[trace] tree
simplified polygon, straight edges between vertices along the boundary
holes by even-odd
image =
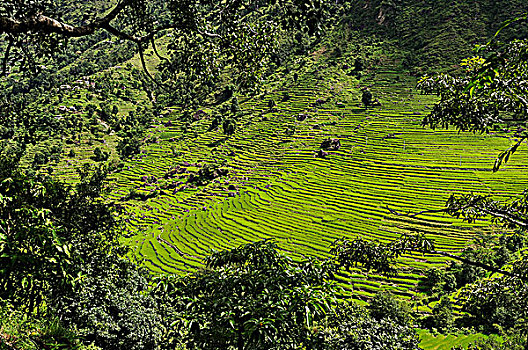
[[[0,271],[1,298],[32,311],[38,310],[43,303],[59,298],[74,289],[80,278],[80,266],[82,261],[89,261],[94,249],[104,250],[108,245],[104,241],[112,242],[115,238],[115,219],[110,207],[98,199],[103,187],[102,182],[105,176],[104,172],[100,169],[91,174],[87,168],[81,170],[81,181],[74,187],[63,184],[46,175],[38,174],[32,176],[24,174],[19,168],[6,168],[5,163],[0,161],[2,177],[0,185]]]
[[[160,310],[170,305],[160,305],[151,290],[152,274],[144,268],[138,266],[136,261],[131,260],[126,256],[131,252],[126,248],[115,243],[108,249],[98,249],[90,259],[77,266],[83,276],[78,287],[56,299],[49,306],[50,314],[60,317],[63,324],[75,330],[77,335],[82,338],[85,344],[94,344],[104,349],[135,349],[140,350],[165,348],[163,339],[164,331]]]
[[[110,156],[108,152],[109,151],[103,150],[99,147],[96,147],[94,150],[94,156],[91,158],[97,162],[99,162],[106,161],[109,157]]]
[[[363,88],[362,91],[362,102],[365,107],[367,107],[371,106],[373,96],[371,92],[368,88]]]
[[[0,283],[1,287],[0,298],[10,300],[13,304],[31,311],[38,309],[43,301],[47,299],[52,290],[61,290],[71,287],[76,277],[71,268],[71,244],[64,241],[61,232],[53,223],[53,214],[49,204],[58,198],[66,195],[48,179],[41,182],[23,176],[19,173],[14,173],[9,178],[4,178],[0,186]]]
[[[378,295],[369,304],[367,309],[351,303],[343,303],[328,318],[326,327],[322,327],[318,335],[320,342],[314,349],[342,350],[416,350],[420,341],[410,317],[404,310],[398,307],[399,302],[386,295],[382,296]],[[378,309],[380,299],[390,308],[387,309]]]
[[[131,0],[110,1],[106,7],[91,9],[87,2],[51,1],[30,2],[19,0],[6,0],[0,6],[0,32],[5,42],[3,65],[4,75],[17,66],[22,69],[40,70],[42,62],[70,39],[93,36],[100,31],[104,31],[118,38],[135,44],[146,74],[153,78],[146,68],[144,50],[150,46],[162,62],[160,66],[161,78],[156,80],[156,85],[163,85],[169,90],[178,87],[178,91],[189,91],[193,95],[210,91],[210,85],[216,81],[223,70],[229,68],[236,83],[241,86],[255,83],[269,62],[271,56],[277,47],[278,37],[285,28],[297,28],[315,33],[324,12],[324,2],[320,0],[280,1],[244,1],[232,0],[220,2],[207,0],[198,1],[180,0],[161,1]],[[156,37],[171,33],[172,39],[167,57],[161,56],[156,46]],[[78,17],[63,9],[80,5],[86,16]]]
[[[332,258],[327,260],[311,259],[295,261],[280,252],[275,242],[266,240],[247,244],[229,250],[213,253],[205,259],[206,268],[184,277],[166,276],[158,278],[154,291],[158,298],[158,304],[163,305],[162,316],[168,323],[168,346],[176,347],[184,344],[186,349],[307,349],[328,350],[359,349],[363,350],[380,349],[415,350],[419,341],[407,309],[398,307],[402,304],[389,295],[381,295],[367,309],[344,297],[342,289],[336,285],[333,274],[339,270]]]
[[[412,318],[410,314],[411,311],[408,304],[404,301],[398,300],[391,292],[382,291],[377,293],[369,302],[368,306],[369,314],[375,319],[380,320],[384,318],[389,318],[401,324],[412,324]]]
[[[453,308],[453,304],[451,300],[447,296],[443,296],[437,304],[433,307],[431,319],[431,326],[443,332],[447,332],[453,328],[454,324]]]
[[[275,349],[296,348],[310,345],[313,327],[322,320],[337,302],[338,288],[331,280],[332,265],[328,262],[324,262],[312,259],[296,262],[279,252],[275,243],[269,240],[247,244],[230,250],[214,253],[205,260],[207,267],[188,276],[160,284],[159,288],[171,298],[179,321],[177,331],[184,338],[174,339],[185,343],[188,349],[220,348],[225,349]]]
[[[28,175],[16,167],[6,168],[0,157],[0,173],[3,177],[0,183],[0,304],[7,303],[18,312],[22,311],[40,322],[51,316],[72,330],[87,343],[94,343],[102,348],[123,349],[154,349],[159,346],[162,332],[156,300],[150,292],[151,274],[129,259],[129,249],[120,243],[116,209],[101,199],[106,173],[106,169],[86,167],[80,170],[80,182],[76,185],[67,185],[42,174]]]

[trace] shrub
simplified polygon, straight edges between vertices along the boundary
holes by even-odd
[[[105,161],[109,158],[109,152],[105,150],[103,150],[99,147],[96,147],[94,150],[94,157],[93,155],[92,159],[98,162]]]
[[[117,150],[121,158],[125,158],[130,157],[141,152],[141,147],[142,143],[141,139],[137,136],[131,137],[124,137],[120,139],[117,146]]]
[[[431,326],[445,333],[451,330],[454,326],[453,304],[448,296],[443,296],[437,304],[433,307],[431,319]]]
[[[370,314],[374,319],[379,320],[386,318],[389,318],[403,324],[409,324],[412,320],[411,311],[407,302],[397,300],[393,293],[382,291],[376,294],[373,299],[369,301],[368,308]]]

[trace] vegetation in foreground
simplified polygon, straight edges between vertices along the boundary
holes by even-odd
[[[70,348],[135,349],[154,348],[206,349],[210,348],[255,349],[416,349],[419,344],[416,326],[442,332],[463,329],[502,335],[481,338],[470,347],[516,349],[527,347],[526,320],[526,197],[503,202],[484,195],[453,195],[442,211],[470,222],[487,218],[502,228],[482,237],[458,255],[436,249],[434,241],[420,233],[405,234],[394,242],[367,241],[362,239],[335,241],[331,257],[293,259],[279,251],[274,241],[258,241],[208,256],[203,267],[186,276],[154,275],[132,259],[129,249],[120,243],[120,208],[104,201],[106,166],[82,167],[76,184],[66,184],[51,175],[53,168],[44,169],[50,159],[61,159],[60,144],[34,150],[59,125],[59,135],[78,129],[69,139],[71,143],[79,142],[83,131],[91,134],[120,133],[116,148],[123,159],[140,153],[147,125],[162,108],[155,101],[157,95],[164,104],[177,103],[184,107],[182,114],[213,97],[220,106],[211,128],[221,127],[227,136],[235,134],[242,116],[232,90],[249,91],[257,78],[274,72],[258,65],[279,60],[276,52],[291,56],[295,46],[272,47],[267,40],[285,34],[270,32],[262,18],[285,18],[284,31],[314,32],[323,11],[320,3],[309,3],[311,11],[296,12],[296,7],[265,7],[267,16],[239,2],[227,2],[218,7],[206,2],[184,14],[191,20],[198,13],[207,23],[181,24],[187,31],[176,36],[187,50],[170,49],[172,65],[162,65],[159,75],[153,78],[146,67],[143,44],[157,51],[153,39],[174,17],[161,18],[152,29],[152,14],[162,10],[156,2],[150,7],[141,1],[123,0],[98,20],[87,17],[88,26],[70,27],[49,20],[51,1],[37,5],[12,0],[0,6],[0,29],[5,33],[3,71],[9,74],[2,109],[2,145],[0,165],[0,263],[1,303],[0,347],[8,349]],[[135,90],[141,85],[153,108],[131,110],[127,117],[119,116],[119,107],[106,104],[92,105],[82,118],[57,116],[48,103],[62,95],[45,94],[47,80],[25,80],[23,70],[43,70],[37,59],[47,56],[24,50],[31,40],[50,51],[60,46],[60,36],[92,36],[94,29],[103,29],[137,46],[146,76],[130,83]],[[454,77],[445,75],[423,80],[418,87],[441,98],[423,122],[427,127],[454,126],[460,130],[484,132],[514,128],[517,139],[512,147],[499,155],[495,170],[509,160],[525,140],[527,59],[525,40],[502,44],[490,43],[480,51],[481,56],[464,61],[465,75]],[[396,263],[407,253],[440,254],[454,259],[446,268],[428,270],[422,286],[428,301],[436,301],[430,314],[424,314],[388,293],[377,293],[364,308],[335,280],[351,267],[390,275],[397,272]],[[133,103],[133,97],[103,78],[99,86],[88,79],[80,82],[99,94],[108,94]],[[199,186],[226,174],[222,167],[205,166],[189,176],[189,184]],[[208,67],[203,54],[223,47],[221,37],[240,34],[246,37],[227,49],[221,59]],[[327,139],[316,156],[323,158],[340,147],[339,140]],[[269,61],[259,61],[253,50],[244,51],[251,40],[254,48],[269,47]],[[95,147],[91,159],[97,163],[105,163],[112,155],[102,147]],[[302,14],[306,28],[296,28],[287,20]],[[179,94],[162,94],[156,84],[171,85]],[[235,73],[230,86],[222,86],[225,70]],[[363,63],[357,58],[351,75],[362,75]],[[172,0],[172,15],[186,4]],[[249,22],[229,22],[241,12]],[[392,12],[387,8],[379,7],[384,22]],[[363,93],[365,107],[372,107],[372,96]],[[37,87],[25,91],[16,79]],[[146,199],[142,193],[132,192],[129,199]],[[256,28],[263,37],[248,36]],[[78,112],[78,106],[65,107],[71,112]],[[336,50],[330,54],[337,58],[343,54]],[[221,92],[212,96],[212,92],[221,85]],[[132,28],[141,36],[129,36]],[[295,134],[295,128],[288,128],[286,134]],[[73,147],[68,156],[76,157]]]

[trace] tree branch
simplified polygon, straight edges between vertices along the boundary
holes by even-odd
[[[159,87],[162,88],[167,88],[169,87],[161,82],[160,82],[154,78],[148,70],[146,64],[143,51],[142,42],[140,41],[141,42],[137,42],[140,59],[143,69],[148,78],[155,84]],[[150,100],[153,100],[152,96]]]
[[[103,28],[116,18],[119,13],[133,2],[133,0],[122,0],[112,11],[105,16],[89,24],[81,26],[73,26],[56,19],[46,16],[42,14],[38,14],[18,20],[10,17],[0,17],[0,33],[19,34],[32,32],[36,32],[49,34],[54,33],[63,35],[69,37],[80,37],[93,34],[98,29]]]
[[[38,14],[21,19],[16,19],[8,17],[0,17],[0,34],[5,33],[13,35],[35,32],[39,33],[50,34],[54,33],[68,37],[81,37],[93,34],[96,30],[103,29],[115,36],[122,39],[134,42],[138,45],[140,58],[144,71],[149,78],[158,85],[162,85],[154,79],[147,69],[142,48],[142,43],[152,41],[156,33],[165,29],[174,28],[174,25],[161,27],[151,32],[144,36],[135,36],[119,30],[110,24],[124,9],[132,4],[134,0],[121,0],[108,14],[101,18],[95,20],[90,24],[79,26],[74,26],[42,14]],[[6,74],[7,70],[7,60],[14,41],[10,40],[4,55],[2,74]],[[154,45],[154,50],[158,53]]]
[[[449,253],[440,251],[432,251],[429,253],[445,256],[464,263],[470,265],[478,267],[490,272],[503,274],[509,277],[517,278],[525,282],[528,282],[528,280],[526,277],[515,274],[509,271],[503,270],[499,268],[493,267],[493,266],[476,261],[473,261],[454,254]]]
[[[8,43],[7,48],[6,48],[3,60],[2,72],[2,76],[6,76],[7,74],[7,66],[11,49],[13,45],[14,41],[12,37],[10,37]]]
[[[37,15],[19,20],[7,17],[0,17],[0,33],[18,34],[32,32],[38,32],[50,34],[53,33],[61,34],[70,37],[79,37],[93,34],[96,28],[93,24],[81,26],[73,26],[43,15]]]
[[[497,208],[496,212],[491,210],[484,207],[480,209],[485,213],[493,217],[500,218],[506,221],[516,225],[525,229],[528,227],[528,222],[524,221],[524,222],[519,220],[519,218],[515,218],[513,213],[512,213],[505,211],[500,212]]]
[[[158,51],[157,48],[156,43],[154,37],[151,37],[151,44],[154,52],[161,61],[169,62],[169,61],[166,57],[162,57]]]
[[[508,91],[518,99],[524,106],[526,111],[528,111],[528,101],[520,95],[515,92],[511,87],[507,87]]]
[[[138,37],[130,35],[124,32],[120,31],[108,23],[106,23],[101,26],[101,29],[105,29],[106,30],[113,35],[122,39],[128,40],[139,44],[139,43],[143,42],[142,37]]]

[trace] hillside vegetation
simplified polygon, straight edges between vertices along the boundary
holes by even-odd
[[[528,5],[523,1],[514,0],[510,1],[502,1],[498,7],[496,1],[458,1],[370,0],[366,0],[353,3],[348,11],[349,15],[344,20],[354,28],[360,30],[368,35],[377,35],[396,39],[406,53],[404,64],[410,69],[418,74],[446,69],[451,70],[457,69],[461,59],[472,54],[471,50],[478,44],[484,44],[491,38],[504,22],[520,15],[528,10]],[[521,23],[503,32],[500,37],[501,40],[507,41],[526,37],[526,23]]]
[[[521,146],[526,139],[526,22],[522,16],[500,31],[493,42],[475,52],[474,46],[487,44],[504,22],[528,11],[527,3],[515,0],[501,2],[385,0],[260,4],[231,1],[187,6],[185,1],[143,3],[139,0],[78,2],[65,1],[23,4],[19,13],[54,9],[47,14],[83,26],[109,15],[116,6],[126,6],[122,17],[85,36],[64,39],[59,32],[27,35],[0,31],[4,73],[0,83],[0,349],[417,349],[521,349],[527,345],[526,226],[526,149]],[[1,30],[13,10],[0,4]],[[455,76],[436,76],[433,72],[452,72]],[[166,26],[176,19],[183,29]],[[165,29],[150,33],[159,24]]]

